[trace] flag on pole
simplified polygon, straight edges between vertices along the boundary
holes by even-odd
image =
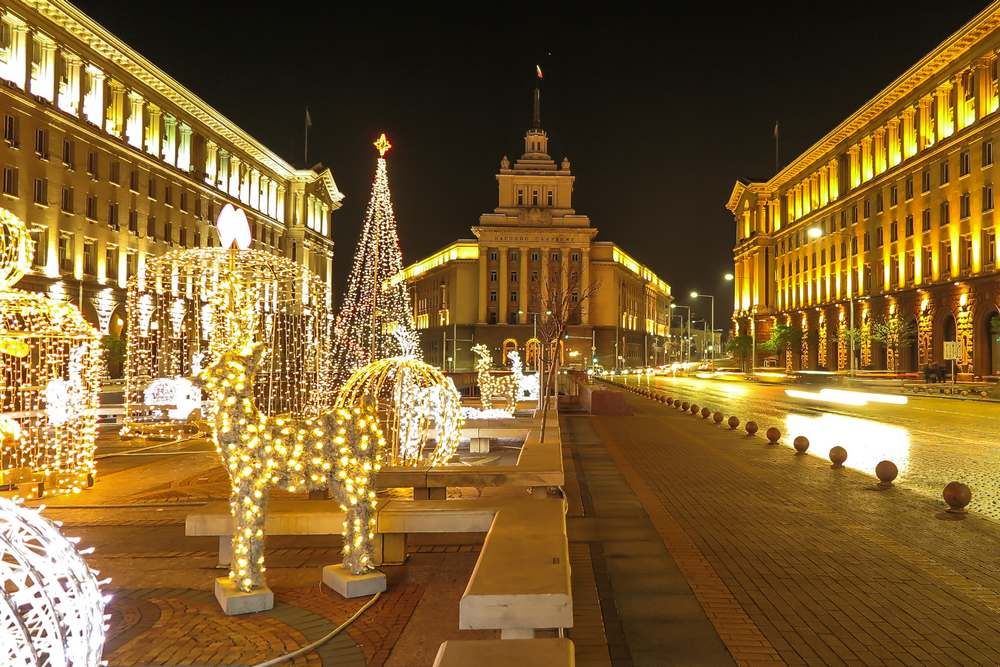
[[[543,79],[543,74],[542,69],[540,65],[536,64],[536,75],[538,79]]]
[[[778,121],[776,121],[774,127],[773,134],[776,139],[779,137],[779,125]]]
[[[306,107],[305,112],[305,126],[307,127],[311,127],[312,125],[311,117],[309,112],[308,107]]]

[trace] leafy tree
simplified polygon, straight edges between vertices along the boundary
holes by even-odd
[[[753,342],[751,335],[742,334],[733,337],[729,340],[726,346],[727,352],[732,355],[740,361],[743,367],[746,363],[751,358]]]
[[[788,350],[797,350],[801,346],[802,332],[800,328],[782,324],[776,324],[771,331],[770,338],[759,345],[762,350],[780,357]]]
[[[125,358],[125,341],[120,337],[112,335],[106,335],[102,337],[101,341],[109,374],[113,377],[121,377],[122,366]]]
[[[871,338],[883,344],[892,352],[894,361],[898,365],[903,346],[916,338],[917,326],[912,320],[906,320],[897,314],[884,319],[874,321],[871,326]]]

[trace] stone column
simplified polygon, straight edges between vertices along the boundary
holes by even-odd
[[[28,25],[18,21],[11,26],[11,34],[9,70],[12,76],[12,82],[23,90],[27,90],[27,82],[30,76],[30,62]]]
[[[478,291],[479,295],[478,304],[478,324],[485,324],[487,320],[488,294],[488,274],[487,267],[488,249],[480,244],[479,251],[479,280]]]
[[[918,145],[921,150],[933,144],[935,139],[935,129],[931,120],[930,112],[932,101],[931,95],[925,95],[919,99],[919,113],[918,126],[919,130],[918,137]]]
[[[102,125],[104,113],[104,89],[105,75],[100,69],[92,65],[88,65],[85,69],[88,80],[89,88],[83,96],[83,109],[84,115],[89,122],[99,127]]]
[[[148,121],[145,131],[145,140],[147,153],[160,158],[160,121],[161,113],[160,108],[151,102],[147,107],[148,117]],[[167,161],[172,164],[169,160]]]
[[[510,279],[508,266],[509,262],[509,249],[502,246],[499,250],[498,289],[498,322],[502,324],[508,324],[509,300],[509,293]]]
[[[66,69],[66,85],[60,89],[58,97],[58,104],[61,109],[73,115],[79,115],[81,100],[81,88],[80,81],[82,60],[77,56],[64,50],[63,57]]]
[[[177,168],[183,171],[191,171],[191,146],[192,128],[185,123],[181,122],[178,126],[179,136],[179,143],[176,158],[176,164]]]
[[[231,196],[238,197],[240,193],[240,158],[235,155],[230,155],[229,163],[228,186],[228,191]]]
[[[110,101],[105,122],[105,130],[110,134],[116,137],[121,138],[123,132],[124,106],[124,99],[125,89],[124,85],[113,79],[109,79],[108,84],[111,92]]]
[[[992,56],[986,56],[977,60],[974,64],[974,70],[976,78],[976,118],[980,119],[991,113],[994,109],[992,83],[991,78],[992,60]]]
[[[518,249],[520,262],[519,263],[519,309],[522,313],[519,319],[520,324],[526,324],[530,318],[529,309],[530,300],[528,288],[529,284],[528,269],[528,256],[529,250],[526,246]]]
[[[899,136],[898,132],[899,118],[892,118],[887,121],[887,132],[888,136],[887,145],[887,167],[893,167],[900,163],[901,159],[901,148],[899,142]]]
[[[954,131],[954,113],[950,101],[952,85],[951,81],[947,81],[936,89],[937,99],[937,105],[936,109],[938,130],[938,139],[944,139],[952,135]]]
[[[205,175],[204,179],[206,183],[215,186],[217,183],[218,161],[218,146],[213,140],[206,140],[206,146],[205,169]]]
[[[915,134],[914,119],[915,110],[912,106],[908,106],[902,111],[903,125],[903,145],[902,149],[904,159],[913,156],[917,150],[917,143]]]

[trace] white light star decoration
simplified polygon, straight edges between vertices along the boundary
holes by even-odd
[[[67,538],[61,535],[56,524],[42,516],[40,512],[0,496],[0,664],[11,667],[91,667],[100,665],[108,618],[104,611],[112,596],[102,594],[101,588],[111,580],[98,581],[96,571],[90,569],[81,556],[89,554],[93,549],[77,551],[75,544],[79,538]]]
[[[144,392],[144,401],[147,406],[167,407],[167,415],[171,420],[186,421],[193,411],[201,407],[202,401],[202,391],[188,379],[183,377],[175,377],[173,378],[158,378],[152,381]]]

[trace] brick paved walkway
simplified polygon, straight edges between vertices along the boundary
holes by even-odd
[[[750,438],[637,396],[627,395],[634,417],[591,417],[598,434],[643,505],[730,652],[741,664],[767,663],[776,655],[787,664],[1000,664],[1000,526],[974,516],[955,521],[940,504],[903,489],[876,490],[870,478],[849,470],[835,470],[818,458],[795,456],[788,448],[768,446],[763,438]]]

